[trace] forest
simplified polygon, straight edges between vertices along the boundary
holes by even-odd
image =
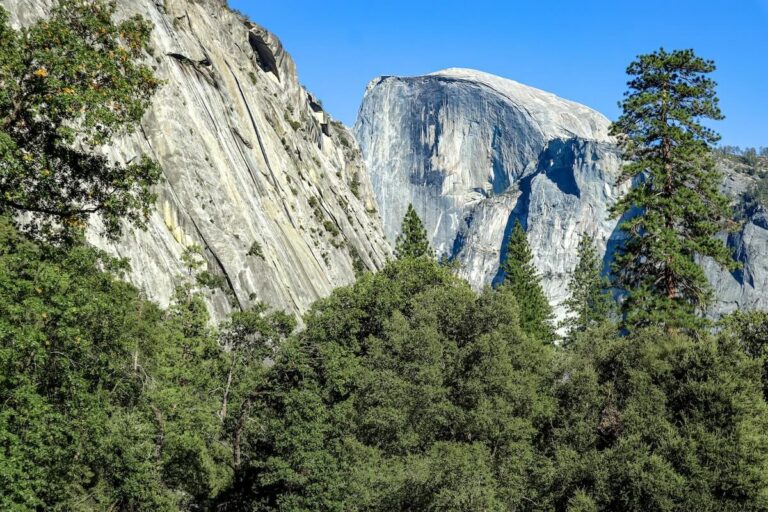
[[[135,129],[160,83],[143,61],[150,29],[142,17],[116,22],[111,3],[62,0],[49,18],[19,31],[0,13],[0,510],[242,511],[768,511],[768,311],[739,312],[714,320],[704,314],[713,294],[699,263],[704,256],[733,271],[739,266],[717,233],[733,229],[734,206],[720,193],[716,160],[718,136],[703,121],[722,118],[711,74],[716,66],[689,50],[659,51],[637,57],[628,67],[627,93],[611,132],[621,140],[625,164],[620,180],[636,184],[612,209],[627,238],[608,269],[587,235],[579,243],[579,262],[568,280],[568,319],[558,323],[541,288],[523,223],[517,222],[509,238],[501,285],[476,292],[456,274],[453,262],[437,260],[416,210],[408,208],[392,259],[378,272],[360,272],[355,283],[317,301],[301,320],[262,304],[236,313],[218,326],[211,322],[202,296],[207,280],[199,248],[190,247],[184,256],[185,271],[170,307],[160,308],[124,279],[129,264],[88,245],[84,235],[89,219],[99,217],[106,238],[143,226],[153,207],[161,170],[149,157],[125,164],[111,162],[94,150]]]

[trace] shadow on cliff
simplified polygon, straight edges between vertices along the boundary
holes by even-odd
[[[509,238],[514,228],[516,221],[520,222],[524,229],[528,232],[528,216],[530,209],[533,180],[540,176],[544,176],[555,185],[561,193],[581,198],[581,191],[576,180],[575,171],[579,154],[583,153],[585,141],[574,138],[569,139],[555,139],[550,141],[539,154],[537,164],[536,171],[518,181],[518,187],[520,195],[507,221],[500,247],[499,267],[492,281],[492,286],[496,287],[502,283],[504,278],[503,264],[507,256],[507,247]],[[454,243],[454,255],[459,254]]]

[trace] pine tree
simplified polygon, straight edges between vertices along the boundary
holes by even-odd
[[[728,201],[719,191],[720,178],[711,155],[712,146],[720,137],[700,122],[704,119],[722,120],[715,89],[716,83],[707,75],[715,70],[714,62],[698,58],[692,50],[666,51],[661,49],[651,54],[642,55],[627,68],[629,89],[620,105],[624,111],[610,131],[620,139],[627,163],[620,177],[620,181],[632,180],[637,185],[611,210],[614,216],[637,213],[620,225],[627,236],[626,244],[615,260],[614,271],[618,284],[639,297],[646,297],[643,307],[631,298],[625,304],[636,313],[634,317],[638,322],[649,315],[638,314],[645,310],[660,319],[664,318],[663,310],[674,311],[673,315],[691,315],[696,309],[705,306],[711,294],[706,277],[696,261],[697,257],[706,256],[731,269],[734,265],[726,246],[714,236],[728,224]],[[675,317],[670,315],[664,323]]]
[[[396,246],[395,253],[397,259],[412,258],[431,257],[432,253],[427,236],[426,231],[421,220],[412,205],[413,204],[409,204],[406,214],[402,222],[401,232],[396,241]]]
[[[540,285],[540,279],[533,263],[533,256],[528,243],[527,236],[519,221],[516,221],[513,231],[509,239],[507,249],[507,255],[503,266],[504,278],[503,286],[510,288],[517,299],[520,307],[521,325],[524,331],[538,339],[551,342],[554,338],[553,329],[551,323],[553,313],[548,301]]]
[[[578,250],[578,262],[570,277],[568,288],[570,298],[564,303],[572,316],[566,320],[565,324],[572,331],[584,331],[589,327],[610,318],[614,303],[608,291],[610,284],[601,272],[602,264],[594,244],[589,236],[585,232],[579,241]]]

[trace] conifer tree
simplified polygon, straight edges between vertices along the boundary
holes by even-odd
[[[554,337],[551,321],[553,315],[552,310],[540,284],[540,279],[532,260],[533,256],[528,243],[527,236],[519,221],[516,221],[513,231],[509,239],[507,249],[507,255],[503,266],[504,278],[503,286],[510,288],[518,301],[520,309],[521,325],[524,331],[538,339],[546,341],[552,341]]]
[[[566,320],[565,324],[572,331],[583,331],[591,326],[603,322],[611,316],[613,301],[608,291],[610,284],[606,278],[601,274],[602,264],[595,246],[589,236],[585,232],[580,239],[578,246],[578,262],[570,277],[568,287],[569,299],[564,303],[572,316]]]
[[[413,204],[409,204],[406,214],[402,222],[401,232],[396,241],[396,246],[395,253],[397,259],[412,258],[431,257],[432,253],[427,236],[426,231],[421,220],[412,205]]]
[[[614,269],[617,283],[633,294],[625,304],[638,313],[645,310],[666,324],[673,316],[665,317],[665,310],[689,315],[706,304],[711,294],[707,280],[696,260],[698,256],[706,256],[731,269],[734,265],[726,246],[714,236],[728,224],[728,201],[719,191],[720,178],[711,155],[711,146],[720,139],[716,133],[702,124],[703,119],[722,120],[715,89],[716,84],[708,75],[715,70],[714,62],[700,58],[691,50],[666,51],[661,49],[651,54],[642,55],[627,68],[629,89],[620,105],[624,111],[610,132],[619,137],[627,163],[619,181],[631,180],[637,185],[613,207],[612,213],[616,216],[638,212],[620,225],[627,236],[626,244],[616,259]],[[636,307],[640,297],[647,306]],[[638,320],[649,315],[634,315]]]

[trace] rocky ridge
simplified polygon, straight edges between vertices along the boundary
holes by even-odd
[[[420,77],[379,77],[368,85],[354,130],[362,151],[388,237],[394,241],[408,203],[412,203],[421,216],[438,256],[457,260],[462,274],[476,289],[500,280],[499,263],[504,260],[507,237],[517,219],[525,226],[544,288],[560,317],[565,313],[560,304],[567,298],[566,277],[576,263],[576,249],[580,235],[586,232],[609,258],[622,236],[607,211],[628,186],[615,184],[622,163],[615,140],[608,135],[610,120],[594,110],[522,84],[474,70],[449,69]],[[744,269],[730,274],[709,262],[704,263],[718,299],[713,315],[741,308],[768,307],[768,226],[764,212],[756,211],[743,221],[738,231],[725,236]],[[725,190],[736,200],[749,181],[726,167]]]
[[[168,304],[185,271],[181,255],[192,245],[202,246],[211,288],[206,294],[216,320],[261,299],[273,307],[302,314],[314,300],[353,280],[356,270],[377,269],[392,251],[384,236],[372,193],[354,138],[344,126],[330,118],[318,100],[300,85],[294,62],[274,35],[214,0],[125,0],[118,2],[118,17],[140,14],[153,24],[151,39],[153,57],[148,60],[164,83],[144,118],[139,132],[107,150],[111,157],[124,161],[146,153],[161,163],[166,181],[158,188],[159,202],[146,231],[130,231],[116,244],[97,237],[98,225],[90,229],[89,240],[113,254],[131,262],[130,280],[162,305]],[[0,0],[17,28],[47,14],[52,3],[46,0]]]

